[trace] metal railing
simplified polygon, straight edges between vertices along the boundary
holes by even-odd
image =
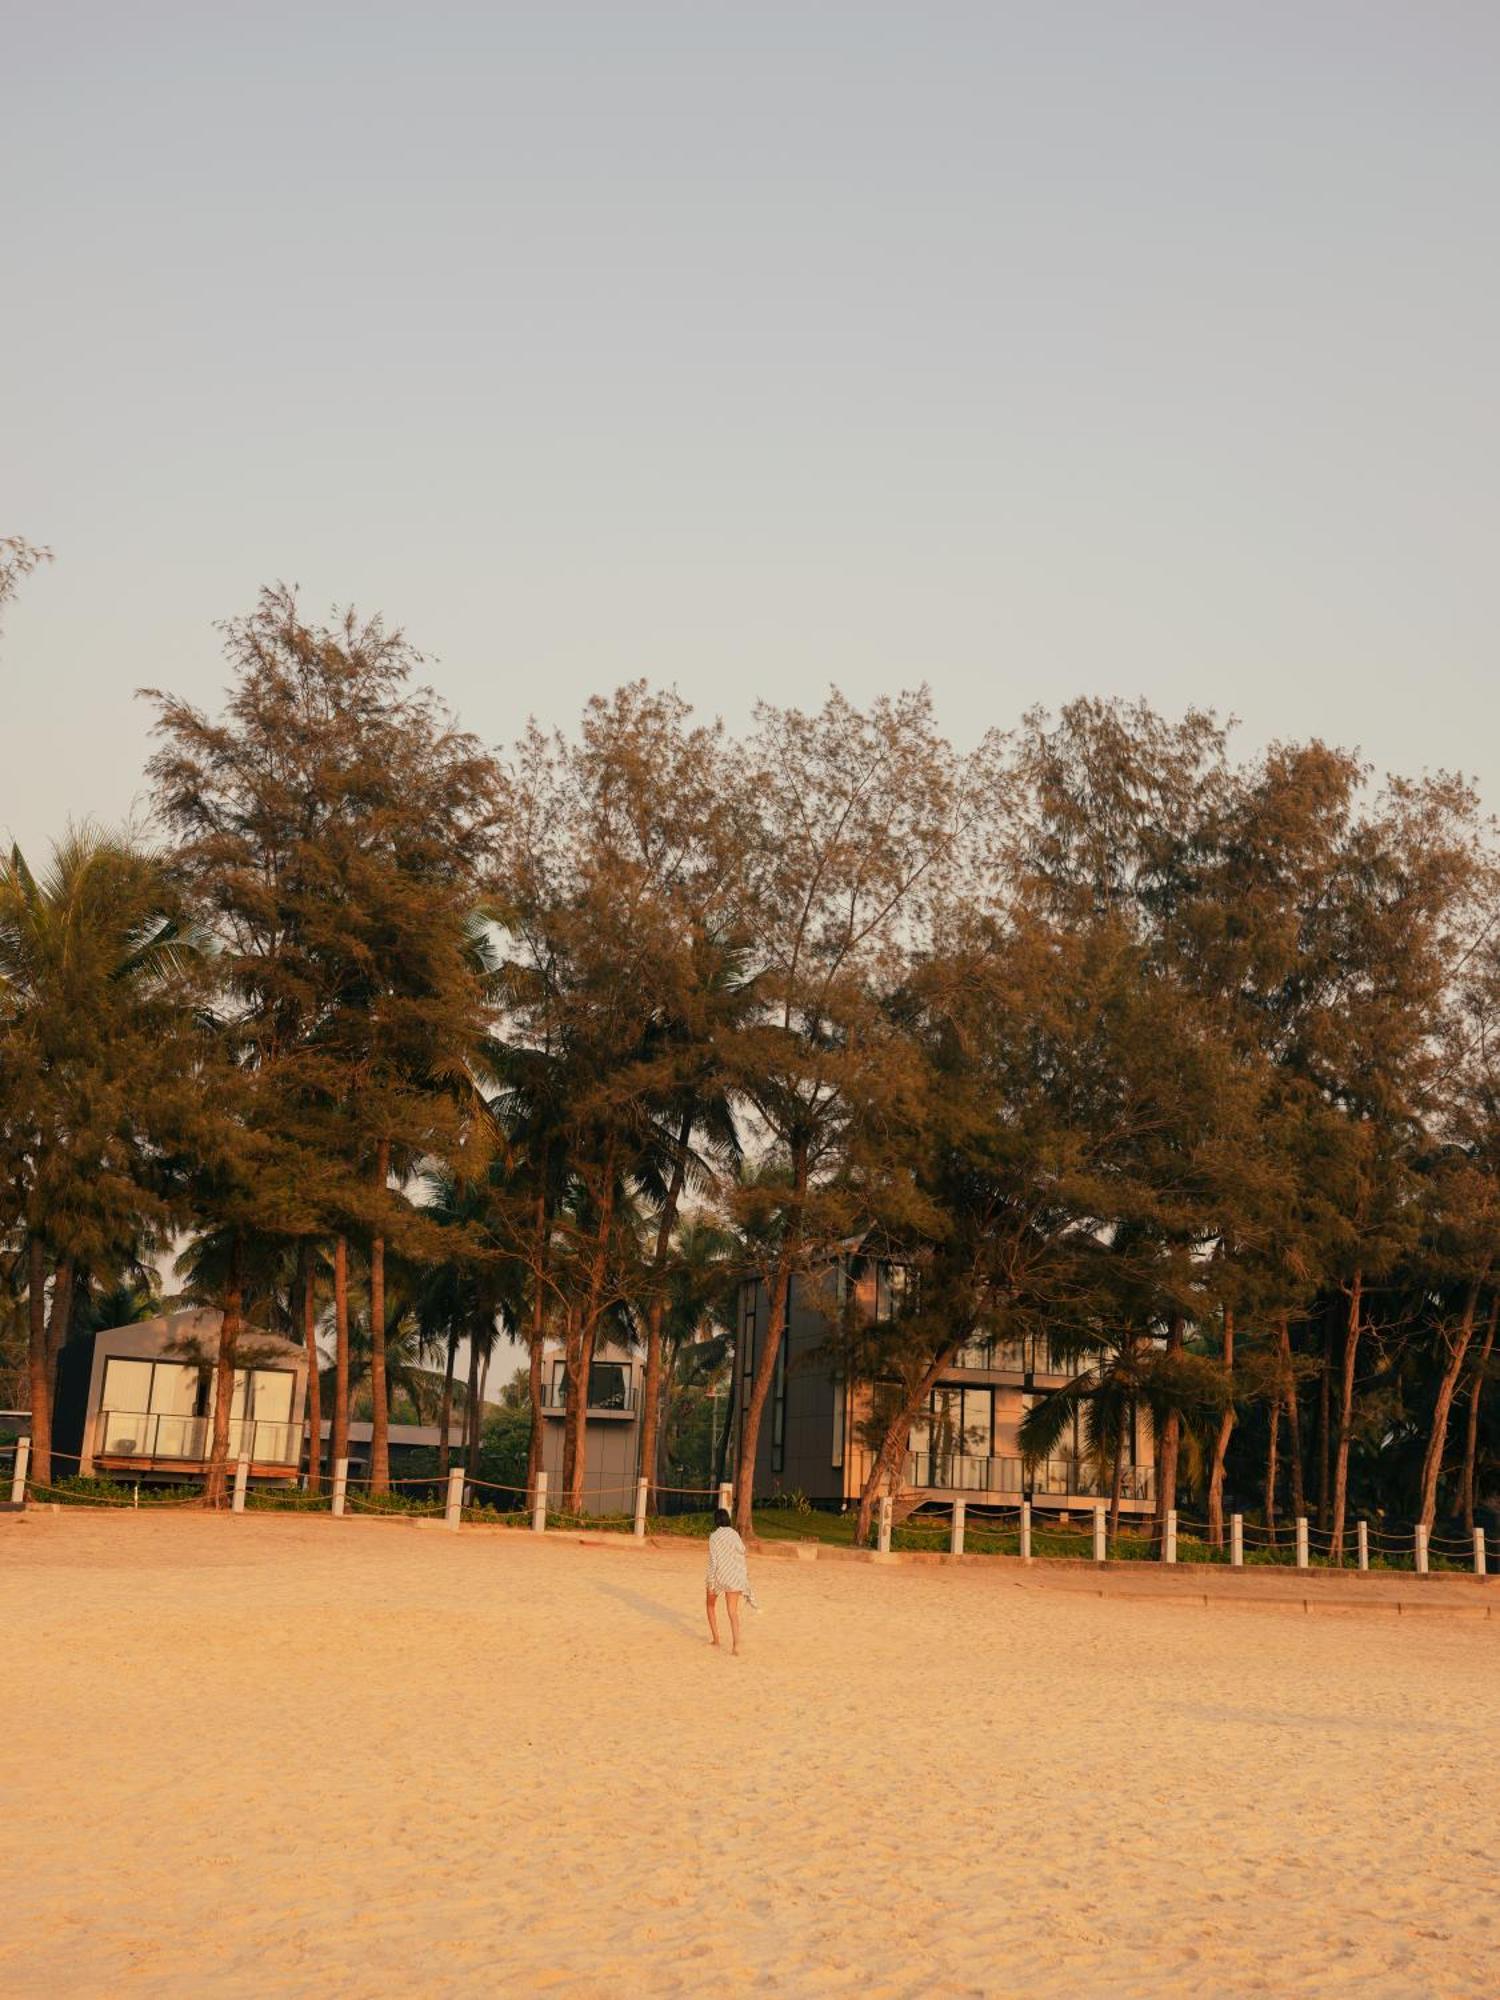
[[[93,1456],[158,1460],[200,1465],[207,1463],[211,1448],[211,1421],[210,1417],[104,1410],[99,1415]],[[232,1463],[244,1454],[256,1463],[296,1466],[301,1457],[302,1425],[294,1423],[232,1419],[229,1425],[228,1457]]]
[[[906,1483],[918,1489],[1022,1496],[1027,1493],[1055,1497],[1109,1499],[1112,1488],[1112,1474],[1080,1460],[1050,1459],[1029,1464],[1020,1457],[975,1456],[931,1452],[908,1454]],[[1121,1468],[1121,1498],[1144,1502],[1152,1498],[1153,1467],[1128,1466]]]
[[[638,1411],[640,1395],[638,1384],[605,1394],[591,1394],[587,1407],[587,1414],[628,1415]],[[544,1384],[542,1406],[545,1411],[562,1412],[567,1408],[566,1382]]]
[[[1076,1364],[1055,1351],[1046,1338],[1029,1337],[1022,1340],[968,1343],[955,1353],[952,1364],[956,1370],[985,1370],[1015,1375],[1028,1373],[1072,1377],[1077,1371]]]

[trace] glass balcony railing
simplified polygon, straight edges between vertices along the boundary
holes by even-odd
[[[183,1417],[168,1414],[104,1410],[99,1413],[94,1456],[157,1460],[199,1465],[207,1463],[212,1444],[211,1419],[206,1416]],[[228,1455],[231,1464],[244,1455],[257,1464],[296,1466],[301,1457],[302,1425],[285,1422],[236,1420],[230,1421]]]
[[[920,1489],[1021,1497],[1028,1492],[1049,1497],[1110,1499],[1113,1475],[1081,1460],[1051,1459],[1028,1465],[1021,1457],[967,1456],[956,1453],[916,1453],[908,1455],[907,1484]],[[1129,1501],[1149,1501],[1152,1497],[1154,1472],[1151,1466],[1125,1466],[1121,1472],[1121,1498]]]
[[[1023,1340],[966,1343],[953,1357],[953,1368],[961,1370],[987,1370],[1016,1374],[1029,1373],[1070,1377],[1077,1372],[1075,1364],[1059,1353],[1054,1352],[1050,1342],[1045,1339],[1028,1338]]]
[[[596,1388],[589,1398],[587,1409],[589,1415],[629,1415],[639,1409],[639,1387],[633,1385],[626,1387]],[[543,1386],[543,1410],[556,1413],[565,1412],[567,1405],[566,1382],[560,1381]]]

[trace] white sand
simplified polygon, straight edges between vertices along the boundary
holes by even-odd
[[[1499,1989],[1500,1620],[1366,1611],[1340,1616],[1093,1596],[1017,1569],[761,1563],[745,1658],[709,1652],[701,1626],[702,1547],[643,1551],[381,1522],[69,1513],[1,1518],[0,1995],[630,1995],[757,1991],[802,1995],[1494,1994]]]

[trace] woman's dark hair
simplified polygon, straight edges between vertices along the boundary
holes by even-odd
[[[715,1529],[732,1526],[730,1511],[722,1507],[718,1507],[715,1514]]]

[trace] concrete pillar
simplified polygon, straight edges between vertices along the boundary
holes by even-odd
[[[232,1508],[233,1513],[242,1513],[245,1509],[245,1505],[249,1472],[249,1461],[247,1457],[241,1456],[237,1462],[233,1487]]]
[[[1177,1561],[1177,1513],[1175,1509],[1170,1509],[1166,1512],[1163,1545],[1163,1558],[1166,1563],[1175,1565]]]
[[[334,1461],[332,1500],[331,1509],[333,1516],[340,1517],[344,1515],[346,1498],[349,1460],[345,1456]]]
[[[450,1468],[447,1478],[444,1523],[446,1528],[457,1531],[461,1524],[465,1474],[462,1466]]]
[[[11,1484],[10,1499],[13,1506],[23,1506],[25,1502],[30,1450],[30,1436],[21,1436],[17,1441]]]
[[[1306,1517],[1297,1517],[1295,1525],[1296,1547],[1296,1568],[1306,1570],[1309,1566],[1308,1533],[1308,1522]]]
[[[1243,1534],[1243,1514],[1233,1513],[1230,1522],[1230,1557],[1231,1567],[1238,1569],[1244,1567]]]
[[[1107,1510],[1102,1506],[1096,1506],[1093,1510],[1093,1561],[1102,1565],[1107,1559]]]
[[[878,1553],[885,1555],[890,1553],[891,1543],[893,1507],[891,1497],[887,1495],[881,1498],[879,1502],[878,1529]]]
[[[966,1517],[966,1501],[961,1497],[954,1500],[950,1540],[950,1553],[961,1556],[964,1552]]]
[[[1415,1566],[1418,1574],[1427,1574],[1429,1567],[1428,1544],[1429,1530],[1419,1523],[1415,1530]]]
[[[1357,1557],[1358,1569],[1362,1572],[1367,1572],[1369,1568],[1369,1546],[1368,1523],[1362,1519],[1357,1522]]]
[[[532,1515],[532,1528],[535,1533],[544,1533],[546,1526],[548,1476],[545,1470],[540,1470],[537,1476]]]
[[[1031,1561],[1031,1507],[1029,1502],[1023,1501],[1020,1507],[1020,1522],[1019,1531],[1021,1560]]]
[[[646,1519],[648,1488],[649,1484],[646,1478],[639,1478],[636,1483],[633,1523],[633,1534],[635,1539],[644,1540],[646,1532]]]
[[[1473,1548],[1473,1572],[1476,1577],[1484,1577],[1486,1573],[1486,1556],[1485,1531],[1477,1526],[1472,1532]]]

